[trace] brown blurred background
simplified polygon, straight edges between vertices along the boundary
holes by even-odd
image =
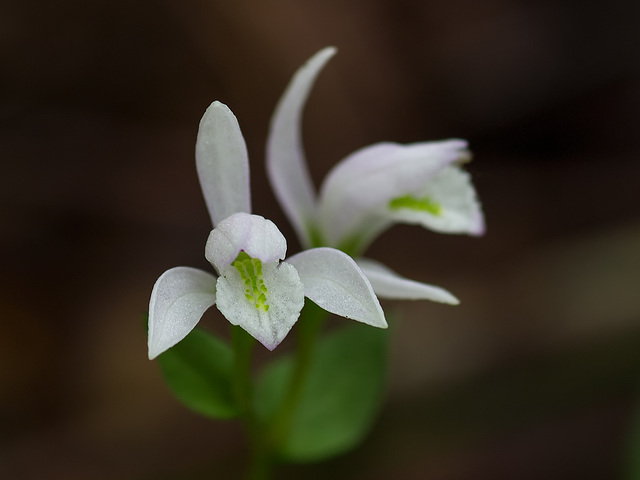
[[[636,407],[640,407],[640,237],[638,137],[640,15],[638,2],[472,0],[432,1],[388,0],[368,1],[217,0],[155,1],[4,0],[0,5],[0,219],[0,479],[174,479],[233,478],[244,459],[242,433],[234,423],[204,421],[179,406],[164,386],[155,363],[148,361],[142,320],[154,280],[166,269],[179,264],[207,268],[203,244],[211,227],[197,181],[193,156],[198,120],[215,98],[228,104],[239,119],[250,152],[254,211],[275,220],[289,239],[290,253],[299,248],[265,178],[263,156],[269,116],[291,75],[312,53],[329,44],[340,49],[320,78],[305,112],[305,145],[317,183],[336,162],[357,148],[383,140],[408,142],[455,137],[468,138],[476,158],[469,167],[485,208],[489,232],[481,239],[440,235],[401,225],[382,235],[368,253],[405,275],[446,287],[463,300],[456,308],[424,302],[385,304],[400,315],[394,333],[387,403],[368,440],[356,451],[325,464],[283,469],[282,478],[417,479],[451,480],[514,479],[619,479],[628,457],[628,439]],[[208,327],[226,332],[226,321],[214,310],[204,320]]]

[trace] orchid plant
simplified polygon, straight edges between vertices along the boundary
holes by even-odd
[[[205,255],[216,274],[189,267],[172,267],[158,278],[151,293],[148,324],[148,358],[158,358],[166,380],[178,398],[194,411],[213,418],[241,417],[248,431],[253,454],[249,478],[267,478],[273,462],[318,460],[341,452],[357,444],[370,426],[382,393],[386,336],[375,329],[349,328],[318,338],[325,315],[330,313],[383,329],[388,326],[378,298],[425,299],[456,305],[459,301],[445,289],[404,278],[380,263],[360,256],[376,236],[395,222],[415,223],[438,232],[480,235],[484,230],[483,216],[468,174],[461,167],[471,157],[462,139],[406,145],[382,143],[363,148],[344,159],[329,174],[317,195],[314,191],[303,152],[301,136],[301,113],[318,74],[336,50],[329,47],[317,53],[296,73],[274,112],[268,138],[266,158],[269,179],[305,250],[287,258],[287,241],[273,222],[251,212],[249,165],[246,146],[237,120],[227,105],[214,101],[201,119],[196,144],[196,168],[213,227],[205,246]],[[298,350],[269,362],[256,383],[250,359],[254,339],[273,351],[283,340],[298,321]],[[231,344],[195,326],[208,308],[214,305],[232,325]]]

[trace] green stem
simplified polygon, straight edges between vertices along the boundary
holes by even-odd
[[[307,372],[313,356],[316,337],[326,316],[326,312],[308,299],[297,323],[298,331],[298,342],[294,368],[284,400],[274,419],[268,441],[271,448],[275,448],[283,442],[289,434],[299,401],[302,393]]]
[[[233,375],[233,391],[237,405],[239,406],[241,414],[243,418],[251,411],[251,398],[252,394],[251,375],[251,356],[254,342],[251,336],[246,333],[242,328],[233,325],[231,333],[232,346],[234,352]]]
[[[251,444],[251,459],[247,476],[247,480],[269,480],[273,466],[273,454],[289,435],[299,401],[303,391],[305,379],[313,356],[315,341],[318,333],[326,316],[326,312],[308,299],[297,323],[298,342],[294,367],[284,399],[271,424],[267,426],[260,423],[256,417],[253,406],[253,396],[251,376],[251,355],[254,342],[252,337],[239,327],[232,327],[232,343],[234,351],[233,386],[236,401]]]
[[[262,449],[256,450],[255,448],[252,452],[252,456],[247,475],[247,480],[269,480],[271,477],[272,465],[272,461],[266,449]]]
[[[252,400],[253,392],[251,377],[251,361],[254,339],[240,327],[232,326],[232,344],[234,352],[233,377],[233,391],[237,404],[240,409],[240,414],[249,438],[251,446],[251,459],[247,476],[247,480],[266,480],[270,478],[271,460],[265,444],[263,430],[254,413]]]

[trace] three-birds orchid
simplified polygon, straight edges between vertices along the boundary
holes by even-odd
[[[406,145],[380,143],[355,152],[337,165],[324,182],[318,197],[314,192],[303,152],[301,137],[302,110],[316,77],[336,50],[328,47],[311,58],[295,75],[279,103],[272,119],[267,148],[267,171],[276,195],[306,250],[286,259],[287,241],[273,222],[251,212],[248,157],[245,142],[236,118],[228,107],[216,100],[206,111],[200,123],[196,145],[196,166],[205,201],[214,227],[206,243],[205,256],[215,269],[216,275],[191,267],[175,267],[162,274],[153,287],[149,308],[148,348],[150,360],[182,340],[197,324],[206,310],[215,304],[230,323],[241,327],[271,351],[278,346],[298,319],[306,296],[328,312],[385,329],[387,324],[377,297],[401,299],[427,299],[452,304],[459,301],[445,289],[403,278],[378,262],[360,257],[356,261],[344,251],[358,257],[377,235],[394,222],[416,223],[439,232],[481,234],[484,229],[483,216],[469,177],[459,164],[470,158],[464,141],[454,140]]]
[[[285,260],[287,241],[273,222],[251,212],[248,157],[245,143],[236,118],[225,104],[214,102],[206,111],[201,121],[196,144],[196,165],[201,186],[214,227],[206,241],[205,256],[215,269],[217,276],[191,267],[175,267],[162,274],[153,287],[149,309],[148,349],[151,360],[183,339],[197,324],[206,310],[215,304],[231,324],[240,326],[271,351],[283,340],[297,319],[304,304],[305,296],[329,312],[382,328],[387,326],[383,311],[369,281],[352,258],[340,250],[324,247],[307,250]]]

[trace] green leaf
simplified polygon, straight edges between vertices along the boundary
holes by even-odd
[[[310,364],[297,409],[293,414],[290,431],[278,448],[279,455],[287,461],[300,462],[318,461],[343,452],[357,445],[370,429],[381,402],[384,384],[388,331],[357,324],[353,324],[321,340]],[[268,421],[273,419],[284,398],[293,370],[293,358],[287,357],[273,363],[264,373],[256,391],[256,406],[258,415]]]
[[[231,383],[233,352],[228,345],[202,329],[196,328],[183,340],[159,356],[158,360],[165,379],[170,388],[178,399],[187,407],[204,416],[221,419],[233,418],[239,414],[234,401]]]

